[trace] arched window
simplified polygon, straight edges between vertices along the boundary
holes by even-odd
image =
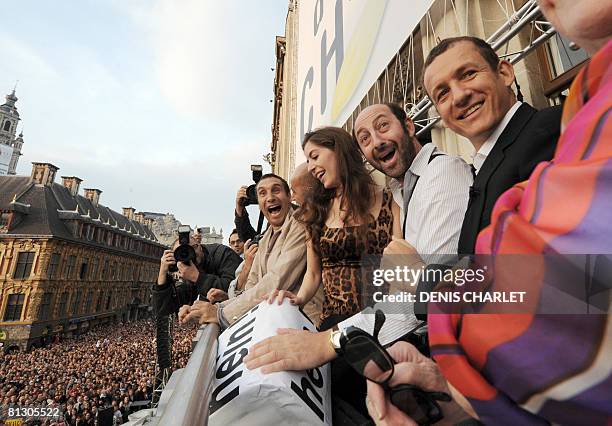
[[[8,121],[5,121],[3,128],[4,131],[8,131],[10,130],[11,122],[7,120]]]

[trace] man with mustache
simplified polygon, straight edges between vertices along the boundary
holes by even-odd
[[[428,263],[446,263],[451,255],[456,255],[460,229],[467,202],[472,178],[469,166],[460,158],[443,154],[432,142],[422,147],[415,135],[415,127],[402,108],[394,104],[374,104],[364,109],[356,119],[353,132],[354,140],[368,162],[376,169],[391,178],[390,184],[396,203],[400,206],[404,239]],[[398,244],[392,242],[389,246],[394,247]]]
[[[461,230],[459,245],[459,254],[474,254],[477,234],[489,224],[494,203],[502,193],[516,184],[527,179],[537,164],[552,158],[560,132],[561,106],[547,108],[537,111],[514,93],[510,86],[516,81],[513,67],[508,61],[500,59],[490,45],[483,40],[473,37],[455,37],[443,40],[430,52],[424,64],[423,81],[428,95],[447,127],[470,141],[476,151],[473,158],[474,183],[469,193],[470,199]]]

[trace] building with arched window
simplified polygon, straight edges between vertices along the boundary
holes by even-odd
[[[159,260],[166,246],[159,243],[150,227],[152,221],[144,219],[144,214],[132,208],[123,208],[123,215],[100,204],[101,189],[89,188],[79,195],[79,188],[82,180],[74,176],[62,176],[62,185],[54,182],[58,168],[49,163],[33,163],[31,176],[0,176],[0,348],[18,347],[24,349],[49,341],[57,335],[78,334],[99,323],[134,320],[149,313],[150,287],[156,282],[159,266]]]

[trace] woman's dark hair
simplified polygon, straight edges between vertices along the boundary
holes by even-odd
[[[337,173],[342,186],[342,198],[340,209],[343,220],[352,220],[365,224],[372,220],[370,210],[374,197],[374,191],[375,183],[365,165],[361,153],[353,144],[351,135],[341,128],[333,127],[322,127],[306,134],[302,143],[302,149],[309,142],[321,147],[327,148],[335,152],[337,161]],[[296,218],[305,226],[313,244],[315,251],[320,255],[319,246],[322,229],[327,219],[331,204],[337,190],[336,188],[326,189],[318,179],[313,189],[308,195],[304,203],[296,213]]]

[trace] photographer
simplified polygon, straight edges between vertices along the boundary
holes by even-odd
[[[236,199],[235,216],[235,220],[234,220],[238,237],[243,241],[251,240],[257,233],[255,229],[251,225],[248,213],[246,209],[246,200],[248,200],[247,191],[248,186],[241,186],[237,193]]]
[[[160,263],[160,267],[157,284],[152,287],[152,302],[156,315],[166,315],[177,312],[181,305],[193,303],[199,294],[201,300],[204,300],[208,292],[212,288],[220,289],[226,292],[230,283],[234,278],[236,268],[241,262],[241,258],[229,247],[219,244],[198,244],[195,238],[191,237],[188,241],[195,252],[195,262],[176,262],[174,252],[179,245],[179,238],[173,245],[171,250],[166,250],[162,256]],[[177,285],[169,270],[173,264],[178,268],[178,274],[185,282],[181,285]]]

